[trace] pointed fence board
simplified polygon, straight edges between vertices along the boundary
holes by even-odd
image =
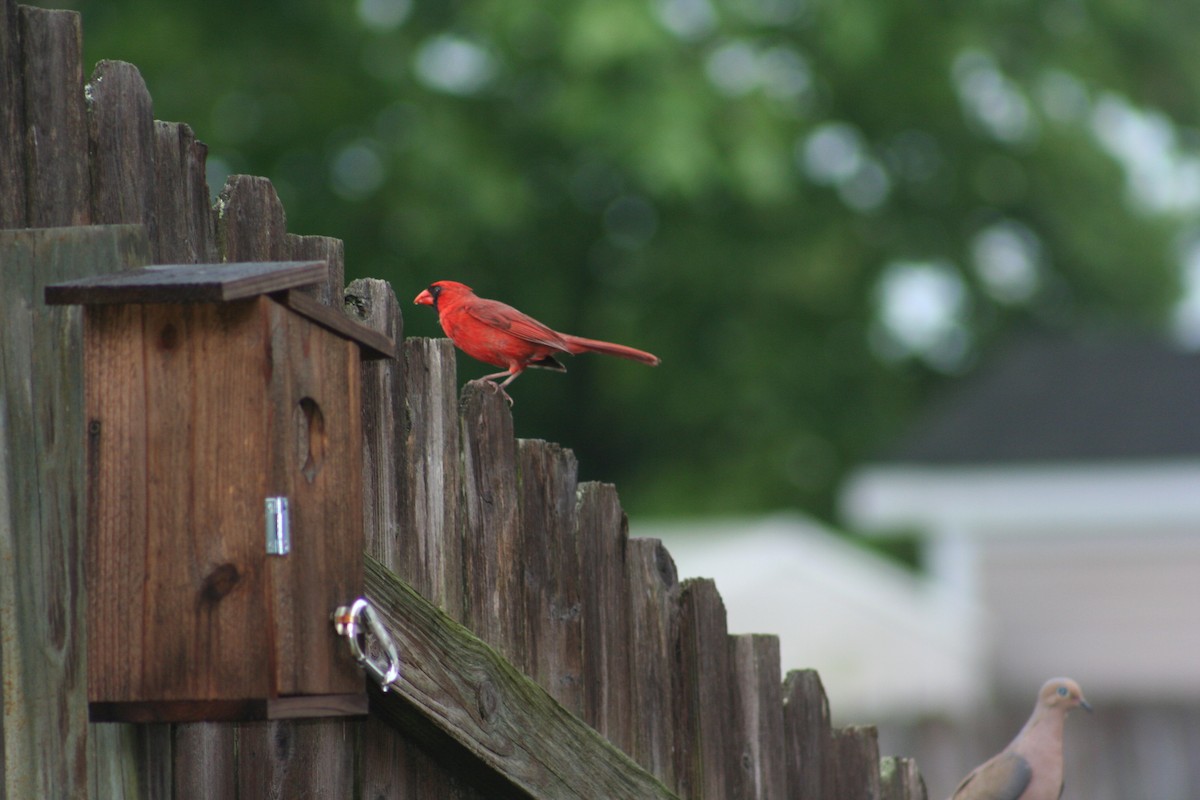
[[[206,176],[207,146],[198,140],[187,124],[154,121],[154,157],[155,179],[152,186],[152,206],[155,223],[151,242],[155,263],[211,263],[218,259],[215,230]],[[307,256],[294,255],[295,260],[310,260]]]
[[[410,526],[404,524],[402,494],[405,459],[404,403],[405,391],[403,358],[372,361],[363,364],[362,373],[364,452],[364,525],[367,536],[366,551],[394,571],[401,572],[400,549]],[[403,320],[395,294],[387,282],[374,279],[360,279],[352,283],[345,292],[348,310],[362,325],[398,343],[402,340]]]
[[[831,751],[827,755],[828,760],[823,775],[824,781],[823,796],[831,798],[861,798],[865,800],[879,800],[881,792],[879,767],[880,763],[876,729],[872,726],[850,726],[834,732]]]
[[[518,473],[520,482],[521,542],[525,610],[529,674],[571,712],[578,715],[583,709],[583,666],[580,573],[575,520],[577,479],[577,464],[573,453],[558,445],[539,440],[520,440],[518,444]]]
[[[668,551],[658,539],[629,539],[626,560],[629,579],[629,636],[631,704],[636,713],[632,721],[633,753],[636,760],[647,767],[668,786],[679,787],[683,743],[680,703],[673,689],[675,681],[675,627],[678,621],[679,588],[675,565]]]
[[[633,596],[628,572],[627,551],[629,547],[628,524],[613,484],[586,482],[578,485],[575,536],[580,564],[583,652],[583,719],[627,753],[634,754],[635,750],[631,632]]]
[[[462,459],[464,467],[463,530],[466,600],[465,623],[483,640],[509,658],[516,667],[527,673],[531,671],[531,655],[527,647],[526,619],[520,598],[524,596],[524,574],[520,510],[516,484],[517,458],[511,411],[501,395],[476,382],[464,386],[460,405],[462,421]]]
[[[133,65],[125,62],[104,60],[98,63],[86,88],[88,103],[88,126],[91,154],[91,214],[94,222],[108,224],[147,224],[151,241],[155,240],[156,217],[152,214],[155,152],[154,127],[151,98],[141,75]]]
[[[271,182],[265,178],[245,175],[234,175],[229,177],[214,205],[218,249],[222,261],[280,261],[286,258],[287,244],[285,211]]]
[[[417,339],[405,341],[403,354],[405,390],[403,427],[404,441],[403,461],[398,464],[400,501],[402,509],[401,527],[396,533],[396,571],[453,618],[464,622],[468,597],[463,584],[467,563],[464,535],[467,513],[463,506],[465,474],[457,392],[454,377],[455,356],[448,340]]]
[[[786,764],[790,796],[796,800],[822,800],[834,797],[824,793],[826,765],[832,751],[832,740],[828,702],[819,676],[815,670],[790,671],[784,681],[784,724]]]
[[[741,713],[741,727],[746,748],[742,762],[746,774],[745,797],[760,800],[787,797],[787,781],[784,740],[782,683],[780,672],[780,645],[778,637],[772,635],[748,634],[732,636],[733,664],[736,675],[737,705]]]
[[[675,688],[682,713],[683,726],[682,761],[679,786],[680,794],[696,799],[742,797],[744,780],[742,758],[745,748],[744,733],[735,721],[740,719],[739,697],[734,690],[731,654],[724,605],[713,581],[709,579],[687,579],[681,586],[677,650],[679,657]]]

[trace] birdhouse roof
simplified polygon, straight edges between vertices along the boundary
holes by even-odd
[[[395,344],[390,338],[347,317],[338,310],[322,304],[305,294],[293,290],[327,280],[328,266],[325,261],[285,261],[206,264],[157,265],[46,286],[44,300],[51,305],[133,304],[197,302],[218,303],[250,298],[266,294],[315,323],[360,344],[366,357],[395,357]]]
[[[317,283],[327,279],[328,265],[322,261],[288,261],[208,264],[159,265],[86,278],[46,287],[45,299],[48,304],[106,304],[184,302],[226,302]]]

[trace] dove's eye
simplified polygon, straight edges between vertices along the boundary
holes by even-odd
[[[1066,697],[1068,693],[1068,689],[1064,686],[1060,686],[1057,690],[1057,693],[1059,696]]]

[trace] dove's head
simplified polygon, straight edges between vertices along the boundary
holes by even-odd
[[[1056,709],[1065,713],[1077,707],[1083,707],[1087,712],[1092,712],[1092,707],[1086,700],[1078,683],[1069,678],[1061,677],[1049,680],[1042,687],[1039,693],[1038,704],[1046,709]]]

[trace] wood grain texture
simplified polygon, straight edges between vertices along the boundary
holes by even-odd
[[[270,641],[260,626],[268,618],[263,570],[263,505],[270,473],[268,405],[262,399],[267,349],[266,311],[273,304],[267,297],[222,304],[167,304],[144,306],[144,337],[147,403],[145,423],[148,437],[146,475],[127,477],[147,483],[145,550],[132,543],[132,558],[160,554],[146,559],[146,596],[153,604],[145,609],[146,650],[139,698],[95,698],[100,699],[235,699],[265,697],[270,694]],[[118,473],[123,466],[106,460],[106,468]]]
[[[139,553],[129,551],[130,544],[147,543],[146,493],[147,455],[145,394],[123,391],[124,387],[145,385],[145,363],[143,357],[143,314],[141,306],[115,306],[85,311],[84,347],[86,368],[87,472],[89,530],[86,565],[87,584],[94,587],[109,579],[108,590],[90,592],[88,609],[89,651],[88,693],[91,698],[134,698],[140,688],[140,671],[128,668],[128,664],[140,664],[145,657],[144,637],[146,566]],[[111,665],[99,670],[96,665]]]
[[[533,665],[527,645],[526,618],[524,612],[524,574],[520,511],[518,503],[516,445],[510,408],[500,394],[478,383],[469,383],[463,388],[461,405],[464,476],[463,508],[465,513],[463,539],[466,591],[466,625],[484,641],[501,652],[521,670],[528,673]]]
[[[93,724],[88,726],[89,748],[89,798],[170,798],[172,789],[172,727],[164,724],[152,725]]]
[[[581,714],[584,704],[581,677],[583,664],[582,635],[581,580],[575,520],[577,477],[577,462],[572,452],[558,445],[539,440],[519,440],[517,451],[519,477],[520,539],[518,546],[523,556],[512,565],[523,572],[519,583],[523,589],[527,661],[527,673],[573,714]]]
[[[232,796],[240,798],[351,798],[355,796],[355,749],[361,725],[347,720],[324,720],[320,721],[281,721],[244,724],[239,726],[237,794]]]
[[[26,224],[31,227],[84,225],[90,222],[90,178],[88,162],[88,128],[83,87],[81,19],[79,13],[18,6],[25,99],[24,139],[27,213]]]
[[[405,461],[399,475],[403,519],[395,546],[398,573],[456,621],[466,620],[467,591],[464,587],[465,552],[464,468],[453,348],[448,339],[411,339],[404,341],[404,379],[406,390],[403,423]]]
[[[745,797],[763,800],[788,797],[784,742],[783,705],[779,638],[772,635],[750,634],[731,637],[736,680],[734,684],[741,716],[740,724],[744,746],[741,763],[745,776]]]
[[[679,790],[682,753],[681,710],[674,687],[677,670],[675,659],[676,630],[679,614],[679,588],[676,568],[669,553],[658,539],[629,539],[626,559],[630,596],[629,624],[630,688],[635,715],[633,721],[633,757],[666,784]]]
[[[474,778],[508,790],[489,792],[489,796],[632,799],[668,798],[674,796],[657,780],[555,701],[545,690],[518,671],[498,653],[448,617],[373,559],[366,559],[367,592],[404,656],[404,675],[393,692],[372,694],[373,713],[422,741],[438,743],[444,752],[456,747],[480,772]]]
[[[250,261],[280,261],[286,259],[287,245],[285,212],[273,186],[266,178],[243,175],[233,175],[228,178],[214,205],[215,229],[220,260],[227,262]]]
[[[198,140],[190,127],[185,124],[154,121],[155,149],[155,178],[152,188],[152,206],[155,223],[152,241],[153,263],[164,264],[210,263],[218,260],[214,217],[206,177],[207,146]]]
[[[125,223],[146,225],[152,242],[156,240],[156,216],[152,213],[155,147],[152,102],[144,81],[135,66],[126,62],[103,60],[98,63],[87,86],[91,187],[91,218],[96,223],[108,224]]]
[[[583,630],[583,718],[624,752],[635,755],[634,711],[631,674],[632,658],[630,645],[633,596],[627,572],[628,523],[619,501],[615,487],[610,484],[587,482],[578,486],[575,535],[580,559],[580,588]]]
[[[679,776],[681,793],[691,798],[737,798],[743,796],[742,754],[746,748],[736,723],[741,717],[737,694],[734,690],[734,676],[724,605],[713,581],[708,579],[687,579],[680,586],[679,624],[677,631],[678,670],[674,688],[681,711],[682,757]]]
[[[18,6],[15,0],[2,0],[0,7],[0,176],[5,176],[0,182],[0,229],[27,228],[26,171],[24,142],[25,136],[24,89]]]
[[[820,800],[832,796],[824,793],[826,765],[831,756],[832,740],[828,702],[819,676],[815,670],[796,670],[788,673],[783,685],[785,750],[789,796],[798,800]]]
[[[881,792],[880,783],[880,761],[876,729],[872,726],[850,726],[833,732],[831,753],[824,772],[824,792],[826,797],[846,798],[846,800],[879,800]]]
[[[322,305],[339,312],[343,310],[343,295],[345,288],[345,273],[344,264],[345,256],[344,243],[339,239],[323,236],[301,236],[288,233],[285,238],[286,259],[300,261],[321,261],[328,264],[328,271],[326,279],[320,283],[309,286],[300,290]]]
[[[405,529],[402,497],[406,459],[404,358],[368,361],[362,365],[364,531],[366,552],[394,571],[402,572],[400,558],[401,540],[416,533]],[[375,279],[361,279],[353,282],[346,290],[346,309],[351,319],[397,343],[403,339],[403,319],[397,298],[388,282]]]
[[[0,381],[4,393],[0,407],[0,627],[3,715],[0,739],[5,783],[11,797],[84,797],[87,791],[86,638],[83,575],[85,564],[85,469],[81,329],[79,309],[45,307],[39,301],[46,283],[145,262],[149,250],[141,228],[119,226],[95,228],[62,228],[0,232],[0,264],[5,272],[0,284]]]
[[[175,798],[237,798],[237,741],[238,729],[235,725],[213,723],[173,724],[173,782]]]

